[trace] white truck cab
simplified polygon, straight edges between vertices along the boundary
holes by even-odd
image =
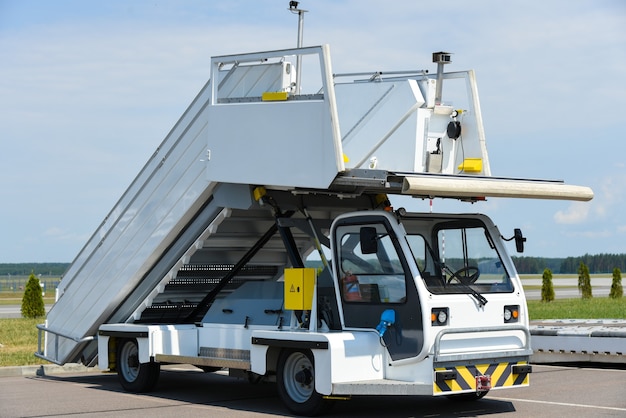
[[[329,239],[332,257],[320,268],[286,268],[277,280],[245,283],[226,296],[213,302],[201,322],[192,325],[106,324],[101,326],[98,339],[100,369],[116,368],[126,389],[143,391],[153,386],[158,363],[190,363],[202,367],[239,369],[258,376],[276,378],[282,399],[293,413],[308,415],[322,411],[330,398],[364,394],[461,395],[479,398],[492,389],[528,385],[531,368],[527,363],[531,354],[527,309],[521,283],[497,229],[484,215],[417,214],[404,211],[371,210],[344,213],[332,221]],[[108,362],[117,346],[116,365]]]

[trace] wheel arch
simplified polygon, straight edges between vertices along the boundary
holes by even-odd
[[[100,330],[98,337],[98,349],[99,359],[98,366],[103,370],[108,369],[114,371],[116,367],[117,346],[124,340],[136,340],[138,345],[139,359],[139,363],[148,363],[154,361],[154,357],[151,352],[150,335],[148,332],[134,332],[112,331],[104,331]],[[106,357],[100,357],[106,352]]]
[[[118,337],[100,334],[98,338],[98,365],[99,369],[103,370],[116,371],[116,359],[117,353]]]
[[[117,354],[118,338],[116,337],[108,337],[107,350],[108,369],[111,371],[117,371],[117,365],[116,358]]]
[[[291,412],[297,415],[308,416],[315,416],[328,410],[332,405],[332,401],[324,396],[326,395],[317,387],[318,376],[315,357],[311,348],[290,347],[281,349],[278,361],[277,374],[276,372],[278,394],[285,405]]]
[[[267,350],[265,355],[266,367],[266,373],[276,373],[278,365],[278,361],[280,354],[283,349],[282,347],[270,346]]]
[[[126,391],[138,393],[149,392],[155,387],[159,378],[160,370],[160,364],[153,361],[141,362],[140,357],[140,352],[141,338],[119,338],[117,345],[116,356],[117,374],[121,385]],[[142,339],[147,341],[147,338]]]
[[[329,341],[297,340],[272,338],[252,337],[253,350],[251,358],[252,362],[252,371],[261,374],[275,373],[278,369],[278,364],[280,356],[283,351],[296,349],[309,351],[313,357],[313,363],[315,370],[315,385],[318,392],[323,395],[330,395],[332,391],[331,345]],[[261,347],[264,352],[264,356],[257,356]],[[262,359],[265,363],[264,365],[258,364],[256,359]]]

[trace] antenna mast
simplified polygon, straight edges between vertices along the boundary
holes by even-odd
[[[293,0],[289,2],[289,10],[293,13],[298,13],[298,29],[297,48],[302,48],[303,44],[303,33],[304,13],[308,12],[308,10],[298,9],[299,2]],[[300,94],[301,78],[301,70],[302,58],[300,54],[297,55],[296,72],[296,88],[295,90],[296,94]]]

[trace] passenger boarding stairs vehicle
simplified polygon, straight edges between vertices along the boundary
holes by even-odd
[[[227,370],[234,375],[276,381],[280,397],[293,414],[312,415],[324,412],[333,399],[346,399],[353,395],[441,395],[480,398],[493,389],[528,386],[531,351],[527,309],[523,289],[500,232],[487,216],[476,214],[413,213],[390,204],[398,196],[459,199],[472,202],[490,197],[591,200],[591,189],[552,181],[495,177],[491,175],[474,71],[443,72],[451,57],[445,52],[432,54],[438,70],[333,74],[328,45],[304,48],[212,57],[210,81],[207,83],[69,267],[57,290],[57,300],[39,329],[40,343],[37,356],[55,363],[79,362],[117,372],[125,390],[143,392],[155,388],[161,364],[191,364],[208,371]],[[518,230],[513,235],[520,251],[525,239]]]

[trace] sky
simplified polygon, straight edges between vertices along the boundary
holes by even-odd
[[[185,0],[106,0],[0,0],[0,263],[41,262],[71,262],[208,79],[211,56],[296,47],[298,17],[289,12],[287,0]],[[381,71],[429,68],[435,72],[430,53],[443,50],[453,52],[453,62],[445,70],[476,70],[492,175],[512,177],[554,179],[593,188],[596,197],[589,203],[496,198],[472,204],[436,199],[433,204],[434,211],[479,212],[488,214],[507,237],[519,226],[527,238],[525,256],[563,257],[605,253],[626,253],[626,60],[626,2],[621,0],[541,1],[430,1],[310,0],[299,3],[305,9],[303,45],[330,44],[334,72]],[[410,210],[429,211],[429,202],[403,198],[398,203]]]

